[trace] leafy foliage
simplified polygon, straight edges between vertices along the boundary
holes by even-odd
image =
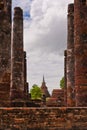
[[[31,95],[31,98],[34,99],[41,99],[42,95],[42,93],[40,87],[37,86],[39,85],[34,84],[31,89],[30,91]]]
[[[65,85],[64,77],[62,77],[62,79],[60,81],[60,88],[63,89],[64,89]]]

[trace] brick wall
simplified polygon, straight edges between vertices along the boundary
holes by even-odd
[[[0,108],[0,130],[87,130],[87,108],[66,108],[62,107],[64,108]]]

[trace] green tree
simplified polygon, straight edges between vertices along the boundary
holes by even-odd
[[[40,87],[37,86],[39,85],[34,84],[31,89],[30,91],[31,95],[31,98],[34,99],[41,99],[42,95],[42,93]]]
[[[65,85],[64,77],[62,77],[62,79],[60,81],[60,88],[63,89],[64,89]]]

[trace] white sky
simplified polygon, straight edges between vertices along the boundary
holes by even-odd
[[[38,84],[36,85],[41,86],[43,75],[45,76],[46,85],[47,85],[49,91],[51,92],[53,89],[61,87],[59,85],[60,80],[63,76],[64,70],[64,58],[63,53],[64,55],[64,49],[66,48],[67,40],[67,7],[69,3],[73,2],[73,0],[28,0],[13,0],[13,9],[15,6],[19,6],[23,9],[24,13],[24,47],[26,52],[27,50],[27,78],[29,83],[29,87],[31,88],[33,84]]]

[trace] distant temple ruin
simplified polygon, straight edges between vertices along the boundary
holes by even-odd
[[[50,94],[46,85],[45,80],[43,75],[43,83],[42,81],[41,90],[43,96],[44,94],[46,98],[51,96],[50,95]]]
[[[11,11],[12,1],[10,0],[0,0],[0,106],[8,106],[12,105],[15,106],[12,104],[18,103],[19,105],[19,101],[24,106],[25,103],[23,103],[27,100],[28,96],[28,88],[26,69],[26,52],[24,52],[23,43],[23,12],[21,8],[20,7],[16,7],[14,10],[13,27],[13,31],[12,28]]]
[[[64,89],[53,89],[52,94],[52,95],[47,102],[47,106],[50,107],[64,107],[65,106],[64,95]]]

